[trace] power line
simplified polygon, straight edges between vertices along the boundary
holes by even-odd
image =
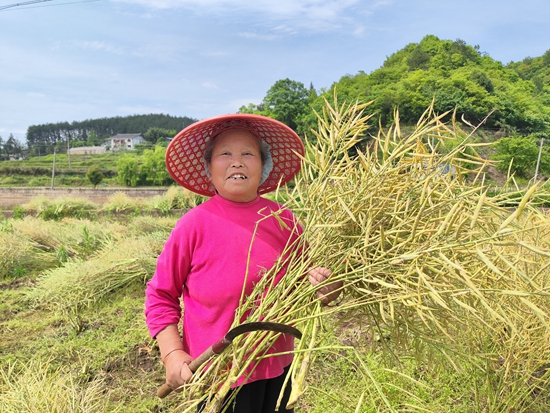
[[[15,7],[28,5],[31,4],[39,3],[44,2],[51,1],[53,0],[33,0],[31,1],[30,1],[19,3],[12,4],[4,6],[0,6],[0,10],[2,10]]]
[[[11,8],[22,6],[28,6],[33,4],[49,2],[54,0],[33,0],[30,1],[19,3],[12,4],[4,6],[0,6],[0,11]],[[80,0],[82,1],[77,1],[62,3],[46,5],[41,5],[43,6],[38,5],[27,7],[22,7],[22,9],[25,9],[41,7],[49,7],[65,5],[91,2],[102,1],[100,0]],[[11,9],[7,11],[12,11]]]

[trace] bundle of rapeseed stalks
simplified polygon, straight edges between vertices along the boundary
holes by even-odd
[[[84,382],[67,368],[53,368],[49,361],[31,359],[28,364],[16,363],[9,365],[7,370],[0,370],[0,411],[7,413],[73,412],[90,413],[105,412],[107,408],[109,399],[107,386],[102,380],[97,378],[90,382]]]
[[[289,208],[301,219],[304,231],[298,245],[289,246],[290,259],[275,265],[237,311],[234,324],[240,324],[247,313],[247,321],[272,321],[296,325],[305,335],[297,344],[291,370],[293,390],[289,404],[294,404],[303,392],[309,365],[318,352],[327,350],[318,339],[324,313],[353,310],[368,319],[372,328],[382,330],[405,351],[430,348],[448,356],[449,362],[460,369],[458,354],[471,360],[488,376],[497,374],[501,383],[500,394],[503,406],[513,404],[514,389],[520,386],[548,389],[550,377],[547,364],[550,359],[550,255],[549,242],[550,220],[529,203],[538,189],[533,185],[514,209],[505,208],[501,197],[490,195],[484,181],[485,162],[476,152],[477,147],[452,119],[449,125],[443,121],[449,114],[437,115],[429,108],[408,136],[401,134],[397,113],[395,125],[386,131],[382,130],[365,149],[359,147],[365,137],[369,118],[364,112],[368,105],[335,105],[319,116],[316,145],[308,145],[304,166],[292,191],[287,194]],[[206,411],[217,412],[230,389],[253,361],[262,357],[276,337],[274,333],[257,333],[236,339],[231,350],[212,360],[208,368],[198,372],[187,386],[180,410],[193,411],[201,398],[208,397]],[[333,269],[332,281],[344,281],[345,298],[337,307],[322,308],[315,298],[315,288],[308,283],[306,274],[311,266],[324,266]],[[272,286],[273,275],[287,267],[287,274],[279,284]],[[462,141],[454,149],[443,151],[442,147],[451,139]]]
[[[152,197],[148,203],[151,208],[167,213],[170,211],[175,209],[180,210],[188,210],[198,205],[204,201],[205,197],[194,193],[180,186],[171,186],[164,195]]]
[[[31,240],[38,245],[45,251],[52,252],[66,251],[67,256],[74,257],[84,257],[98,250],[106,243],[110,241],[122,238],[123,234],[128,232],[125,226],[114,222],[109,223],[108,225],[87,219],[65,218],[61,221],[47,221],[31,216],[27,216],[19,220],[13,220],[11,224],[15,235],[25,237]]]
[[[21,276],[29,272],[39,271],[56,265],[55,257],[45,252],[41,246],[26,237],[14,233],[11,229],[10,231],[0,231],[0,280],[8,278]]]
[[[160,231],[146,235],[124,238],[120,240],[106,243],[103,248],[86,260],[78,259],[69,259],[63,266],[45,271],[37,278],[37,286],[30,294],[30,298],[40,305],[44,305],[70,314],[76,314],[81,309],[100,300],[110,293],[135,283],[145,283],[153,274],[156,264],[156,260],[161,251],[167,234]]]
[[[33,197],[30,202],[26,203],[22,207],[26,213],[30,213],[39,216],[45,220],[59,220],[66,217],[75,216],[85,216],[97,208],[96,204],[88,200],[76,197],[65,197],[50,199],[48,197],[41,195],[42,196]]]

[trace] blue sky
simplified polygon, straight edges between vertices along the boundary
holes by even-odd
[[[1,9],[5,6],[25,1],[0,0],[0,135],[6,140],[10,133],[23,141],[29,125],[137,114],[162,113],[199,119],[237,111],[240,106],[260,102],[269,88],[278,80],[288,78],[319,89],[328,87],[342,76],[363,71],[369,73],[381,66],[386,58],[410,43],[418,43],[427,33],[449,40],[461,39],[504,63],[542,55],[550,46],[550,0],[463,0],[459,1],[431,0],[73,0],[52,0],[31,5]]]

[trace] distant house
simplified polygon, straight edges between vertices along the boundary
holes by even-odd
[[[106,147],[104,146],[94,146],[92,147],[86,146],[84,147],[78,147],[70,148],[69,151],[70,154],[102,154],[106,152]]]
[[[109,141],[105,144],[110,147],[112,151],[125,150],[135,150],[135,145],[145,143],[145,139],[143,138],[141,134],[117,134],[117,135],[110,137],[110,144]]]

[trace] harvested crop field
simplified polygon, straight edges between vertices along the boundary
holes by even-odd
[[[168,188],[142,189],[116,188],[100,188],[96,189],[88,188],[56,188],[52,189],[48,188],[0,188],[0,210],[7,210],[27,203],[33,198],[41,196],[51,199],[55,199],[73,197],[89,200],[100,205],[104,204],[113,194],[121,192],[132,198],[149,198],[165,194]]]
[[[302,331],[291,367],[292,399],[297,413],[386,412],[513,412],[542,413],[550,411],[550,220],[537,206],[539,190],[535,185],[524,191],[490,194],[482,178],[486,162],[476,156],[476,147],[452,120],[428,110],[413,133],[402,136],[398,124],[363,143],[369,124],[368,105],[344,106],[333,105],[321,115],[314,143],[308,145],[304,167],[294,186],[276,195],[302,219],[307,257],[291,255],[286,276],[274,287],[269,281],[282,263],[267,272],[237,312],[248,312],[248,321],[269,320],[293,325]],[[213,413],[240,372],[271,343],[272,334],[236,338],[232,349],[213,359],[208,369],[197,373],[183,391],[160,401],[154,393],[164,380],[156,342],[148,337],[143,318],[143,291],[154,270],[156,259],[177,217],[141,216],[146,204],[136,205],[125,195],[104,204],[103,208],[136,210],[120,222],[113,216],[85,218],[70,215],[69,211],[82,211],[85,203],[76,208],[33,201],[27,205],[40,213],[2,221],[0,231],[0,308],[4,315],[0,319],[0,411],[23,412],[65,411],[65,405],[78,406],[77,411],[112,412],[195,412],[197,403],[209,396],[208,407]],[[323,308],[304,275],[313,263],[333,269],[333,280],[344,282],[342,300]],[[172,192],[154,202],[168,212],[177,204],[184,210],[201,201],[184,193]],[[445,146],[453,138],[458,144]]]

